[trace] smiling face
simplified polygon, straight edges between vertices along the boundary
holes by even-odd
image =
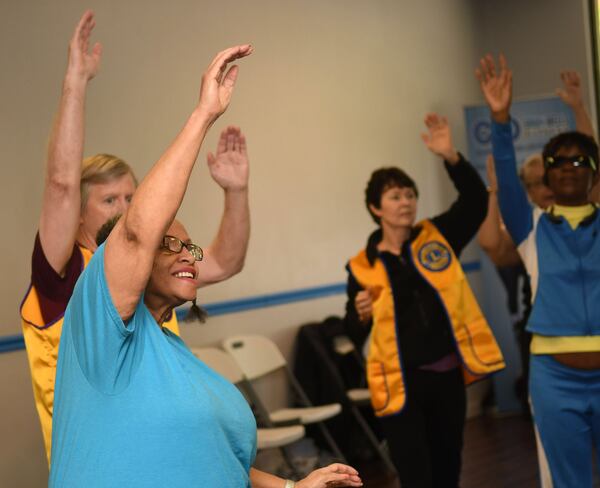
[[[379,208],[372,204],[369,205],[370,211],[380,219],[380,224],[383,229],[397,229],[401,228],[412,227],[416,219],[417,205],[417,196],[415,190],[410,187],[402,187],[394,186],[385,189],[381,195]]]
[[[580,166],[576,167],[571,163],[566,163],[553,168],[552,166],[546,170],[546,175],[548,186],[554,194],[556,203],[560,205],[569,206],[577,206],[584,205],[589,202],[588,195],[595,181],[596,176],[590,167]],[[554,155],[556,157],[574,157],[582,154],[582,151],[576,146],[562,147],[557,150]]]
[[[197,289],[199,285],[198,278],[198,263],[190,253],[187,248],[183,247],[180,253],[175,253],[162,248],[158,249],[156,253],[152,271],[146,290],[145,300],[154,304],[154,308],[166,306],[172,307],[180,305],[195,298]],[[190,238],[182,224],[175,220],[165,234],[178,238],[185,243],[191,243]]]

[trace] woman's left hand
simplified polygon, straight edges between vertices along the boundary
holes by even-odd
[[[231,47],[224,50],[217,54],[203,75],[198,106],[199,110],[207,115],[213,123],[227,108],[230,102],[237,77],[239,68],[236,64],[228,68],[229,63],[249,55],[253,52],[252,46],[248,44]]]
[[[321,488],[344,487],[359,487],[363,485],[357,471],[352,467],[339,463],[335,463],[328,466],[316,470],[312,472],[305,478],[296,483],[296,488]]]
[[[452,143],[451,131],[446,117],[440,116],[435,113],[428,113],[425,118],[425,124],[429,133],[422,133],[421,137],[428,149],[445,160],[451,163],[456,163],[459,159],[458,154]]]

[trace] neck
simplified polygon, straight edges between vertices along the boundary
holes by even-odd
[[[555,204],[566,207],[575,207],[587,205],[591,203],[587,196],[583,197],[575,197],[571,198],[567,197],[559,198],[558,195],[555,199]]]
[[[151,307],[145,299],[145,302],[151,314],[159,326],[162,326],[171,316],[173,312],[174,306],[167,306],[156,309]]]
[[[92,236],[85,232],[85,230],[81,227],[80,227],[76,237],[77,242],[93,252],[95,252],[98,247],[95,240],[95,236]]]
[[[390,252],[394,254],[401,254],[402,245],[409,239],[412,227],[392,227],[382,222],[382,230],[383,236],[381,241],[378,245],[378,250]]]
[[[159,326],[163,325],[171,315],[176,305],[168,302],[162,297],[157,295],[152,295],[152,293],[147,290],[144,296],[144,302],[153,317]]]

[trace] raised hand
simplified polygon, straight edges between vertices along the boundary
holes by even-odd
[[[94,13],[89,10],[84,13],[79,22],[70,41],[69,48],[68,69],[68,73],[78,77],[86,82],[92,79],[98,73],[101,58],[102,48],[100,43],[95,43],[90,51],[89,47],[91,34],[95,24]]]
[[[446,118],[435,113],[428,113],[425,118],[425,124],[429,132],[420,134],[422,139],[428,148],[435,154],[452,163],[458,162],[459,158],[458,154],[452,143],[451,133],[449,125]]]
[[[228,70],[228,64],[240,58],[247,56],[253,52],[253,47],[247,44],[233,47],[224,50],[217,54],[203,75],[200,93],[198,108],[206,113],[213,122],[226,110],[230,102],[239,69],[237,65],[233,65]]]
[[[363,485],[357,471],[352,467],[339,463],[335,463],[328,466],[316,470],[312,472],[305,478],[297,482],[295,486],[298,488],[321,488],[344,487],[359,487]]]
[[[207,161],[212,178],[225,190],[244,190],[248,187],[249,167],[246,146],[246,140],[239,127],[229,126],[221,132],[216,151],[216,156],[210,151],[207,156]]]
[[[512,72],[508,67],[504,55],[499,55],[499,73],[496,72],[496,68],[494,60],[491,54],[487,54],[485,57],[481,58],[479,68],[475,69],[476,76],[479,81],[481,90],[491,111],[493,119],[497,122],[504,123],[509,120],[509,112],[512,99]]]
[[[559,97],[568,105],[573,108],[577,108],[583,106],[583,101],[580,75],[575,71],[562,71],[560,74],[563,85],[563,89],[557,89],[556,92]]]

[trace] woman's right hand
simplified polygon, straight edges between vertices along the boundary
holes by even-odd
[[[229,104],[233,93],[233,89],[238,75],[238,66],[234,65],[227,69],[229,63],[249,55],[253,52],[252,46],[248,44],[231,47],[218,53],[209,65],[202,78],[198,108],[203,113],[213,122],[226,110]]]

